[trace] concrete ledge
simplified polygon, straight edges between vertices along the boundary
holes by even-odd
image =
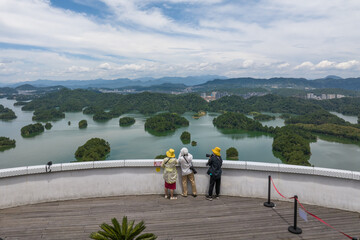
[[[314,167],[309,167],[293,165],[281,164],[279,164],[279,172],[295,173],[300,174],[314,174]]]
[[[246,165],[246,169],[249,170],[265,171],[272,172],[279,172],[279,164],[266,163],[256,162],[247,162]]]
[[[125,160],[125,167],[154,167],[154,161],[156,160],[146,159],[140,159],[138,160]]]
[[[102,162],[97,161],[93,163],[93,167],[96,168],[108,168],[121,167],[125,167],[125,160],[112,160],[110,161],[100,161]]]
[[[94,162],[80,162],[78,163],[63,163],[62,166],[62,171],[77,170],[87,169],[91,169],[94,168]]]
[[[248,162],[240,161],[224,161],[222,167],[222,168],[235,169],[245,169],[243,170],[247,169],[247,165],[246,163]]]
[[[0,171],[0,178],[11,177],[15,176],[26,175],[28,173],[27,170],[28,167],[20,167],[16,168],[2,169]]]
[[[353,179],[353,173],[352,171],[340,170],[336,169],[320,168],[314,168],[314,175],[324,176],[333,177],[349,179]]]

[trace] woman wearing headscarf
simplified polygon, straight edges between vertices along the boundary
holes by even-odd
[[[169,198],[168,195],[168,189],[170,189],[170,199],[173,200],[178,198],[173,196],[174,191],[176,188],[177,171],[176,167],[177,161],[175,157],[175,154],[174,149],[169,149],[166,153],[167,158],[166,156],[163,161],[161,165],[164,169],[163,177],[165,181],[165,199]]]
[[[193,156],[189,153],[187,147],[186,149],[185,147],[181,149],[178,159],[178,161],[181,167],[182,173],[182,183],[183,191],[182,195],[183,197],[187,197],[188,192],[187,183],[188,178],[191,184],[192,188],[193,197],[197,196],[194,174],[192,170],[190,168],[192,165]]]

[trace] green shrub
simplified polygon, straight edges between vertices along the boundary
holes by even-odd
[[[86,128],[87,126],[88,125],[86,120],[83,120],[79,121],[78,125],[80,129]]]
[[[232,147],[231,147],[227,149],[226,152],[226,159],[229,160],[238,160],[238,152],[236,148]]]

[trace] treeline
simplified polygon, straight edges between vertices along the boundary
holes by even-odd
[[[209,110],[216,112],[224,111],[239,112],[245,114],[252,112],[263,112],[284,113],[301,114],[305,114],[313,112],[322,109],[322,107],[304,99],[289,97],[283,97],[269,94],[264,96],[258,97],[252,97],[248,99],[245,99],[239,96],[229,96],[223,97],[218,100],[210,102],[209,105]]]
[[[360,98],[341,98],[339,99],[324,100],[320,101],[312,100],[312,102],[317,104],[326,110],[338,112],[347,115],[355,115],[355,116],[360,114]]]
[[[350,123],[339,117],[324,110],[320,110],[308,114],[306,115],[297,116],[293,116],[285,120],[285,124],[294,124],[298,123],[309,124],[313,124],[318,125],[328,123],[342,125],[351,125]]]
[[[0,104],[0,120],[11,120],[17,118],[17,117],[13,111],[14,110],[8,109],[10,108],[5,108],[4,106]]]
[[[78,89],[74,90],[64,89],[57,92],[51,93],[39,98],[33,100],[22,107],[23,110],[34,110],[43,111],[51,109],[56,109],[60,112],[70,112],[83,111],[84,114],[93,114],[94,120],[98,121],[107,120],[118,117],[125,113],[132,111],[138,111],[143,114],[151,114],[162,111],[167,111],[181,114],[187,111],[199,112],[200,111],[207,111],[220,112],[224,111],[239,112],[245,114],[252,112],[262,112],[285,113],[303,115],[324,109],[328,111],[336,111],[345,114],[357,115],[360,114],[360,98],[345,98],[319,101],[302,99],[293,97],[286,97],[269,94],[264,96],[245,99],[240,96],[226,96],[214,101],[208,103],[199,96],[195,94],[184,94],[178,95],[159,93],[152,93],[146,92],[135,94],[124,95],[112,93],[103,93],[87,90]]]
[[[207,109],[207,102],[199,96],[195,94],[189,94],[177,95],[157,93],[150,93],[146,92],[137,94],[124,95],[108,93],[102,93],[86,90],[79,89],[75,90],[64,89],[57,92],[49,94],[43,97],[36,99],[22,107],[22,110],[36,110],[57,109],[61,112],[68,112],[81,111],[84,109],[84,114],[94,114],[93,119],[99,121],[114,118],[131,111],[138,111],[143,114],[151,114],[162,111],[168,111],[182,114],[186,111],[194,111],[196,112]]]
[[[298,123],[300,124],[296,124],[297,127],[315,133],[324,134],[334,136],[339,138],[343,138],[358,142],[360,141],[360,129],[352,126],[345,126],[329,123],[322,124],[320,125],[308,124],[304,124]]]

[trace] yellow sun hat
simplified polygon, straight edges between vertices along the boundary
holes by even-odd
[[[166,156],[170,158],[175,158],[175,153],[174,149],[170,149],[166,152]]]
[[[217,147],[216,147],[213,149],[212,150],[212,151],[215,155],[220,156],[222,155],[220,154],[221,148]]]

